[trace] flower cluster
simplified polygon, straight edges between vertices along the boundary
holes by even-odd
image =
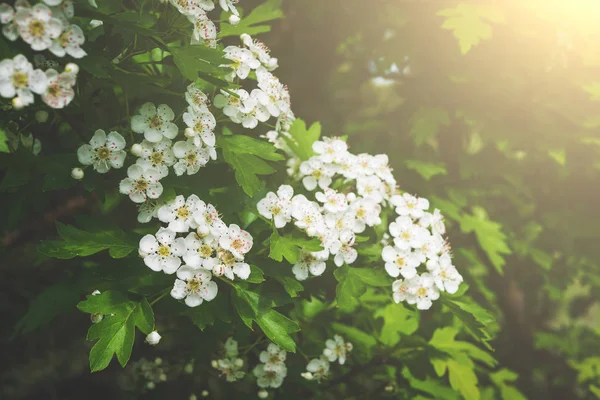
[[[176,274],[176,278],[171,294],[175,299],[185,299],[185,303],[191,307],[196,307],[204,301],[210,301],[216,297],[218,290],[217,284],[212,279],[213,275],[226,277],[231,280],[237,278],[245,280],[250,276],[250,266],[244,262],[245,254],[251,249],[253,242],[252,236],[235,224],[227,225],[219,218],[217,210],[211,204],[207,204],[194,195],[185,198],[181,195],[157,209],[157,218],[168,226],[160,229],[155,235],[145,235],[140,241],[139,252],[147,266],[154,271],[162,271],[167,274]],[[178,233],[188,234],[184,237],[177,237]]]
[[[150,361],[144,358],[142,358],[132,364],[132,373],[136,379],[141,379],[144,383],[144,388],[151,390],[155,388],[157,383],[165,382],[167,380],[167,376],[163,367],[163,360],[157,357],[154,361]]]
[[[213,368],[219,370],[220,374],[224,376],[228,382],[234,382],[245,377],[245,371],[243,370],[244,364],[243,359],[239,358],[238,343],[230,337],[225,343],[225,354],[224,358],[212,361]]]
[[[263,389],[280,387],[284,379],[287,375],[287,367],[285,366],[286,352],[278,347],[277,345],[270,343],[266,350],[261,352],[259,356],[260,362],[253,370],[253,373],[257,379],[257,385]],[[261,390],[259,396],[264,398],[264,390]]]
[[[339,335],[334,335],[333,339],[328,339],[326,342],[326,346],[321,356],[310,360],[306,367],[307,371],[301,374],[306,380],[315,380],[319,382],[327,378],[329,374],[330,367],[330,363],[337,361],[340,365],[344,364],[353,347],[350,342],[345,342],[343,338]]]
[[[403,276],[392,284],[393,298],[396,303],[406,301],[410,304],[416,304],[418,309],[430,309],[433,300],[439,299],[440,291],[455,293],[463,279],[456,269],[452,264],[449,246],[444,240],[445,228],[442,215],[436,208],[432,213],[428,212],[430,202],[424,198],[419,198],[405,193],[401,195],[394,195],[390,201],[395,208],[397,218],[388,225],[393,245],[388,245],[383,248],[382,255],[387,273],[394,278]],[[417,269],[420,265],[425,265],[428,271],[419,275]]]
[[[76,77],[79,69],[76,65],[71,63],[67,65],[64,71],[60,73],[54,69],[48,69],[45,72],[39,69],[35,69],[25,56],[20,54],[11,59],[5,59],[0,62],[0,96],[6,98],[11,98],[14,109],[19,109],[34,103],[34,93],[40,95],[44,103],[53,108],[59,109],[64,107],[70,103],[74,97],[74,92],[72,88],[76,81]]]

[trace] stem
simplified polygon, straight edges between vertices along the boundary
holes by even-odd
[[[151,302],[150,303],[151,307],[152,306],[157,303],[157,302],[163,298],[168,294],[170,293],[170,289],[168,287],[164,292]]]

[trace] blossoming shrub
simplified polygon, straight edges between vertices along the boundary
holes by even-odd
[[[443,376],[448,372],[450,386],[468,400],[479,398],[475,368],[493,368],[496,362],[487,351],[489,315],[469,298],[460,272],[453,264],[442,215],[426,198],[401,191],[385,154],[352,153],[344,137],[322,135],[319,123],[308,126],[294,115],[287,87],[274,75],[279,63],[264,44],[250,36],[269,29],[265,22],[281,17],[278,1],[270,0],[243,16],[234,0],[197,0],[95,1],[47,0],[33,4],[21,0],[1,6],[0,15],[10,57],[0,63],[0,94],[5,97],[3,131],[7,159],[21,159],[28,164],[24,171],[9,170],[1,185],[16,197],[35,184],[27,179],[39,173],[46,178],[37,190],[81,195],[93,204],[93,212],[67,224],[56,223],[60,240],[44,240],[37,249],[42,261],[72,271],[71,282],[51,292],[68,299],[46,309],[44,319],[50,319],[83,295],[90,294],[76,306],[92,318],[86,338],[94,343],[89,355],[91,371],[104,370],[114,357],[124,367],[133,355],[137,329],[156,350],[164,342],[187,349],[163,355],[183,364],[217,373],[227,382],[242,382],[231,390],[249,391],[246,381],[255,381],[261,399],[286,389],[287,382],[307,394],[339,390],[342,397],[351,392],[353,376],[383,383],[385,390],[409,396],[446,390]],[[166,380],[165,363],[137,362],[149,390]],[[16,147],[32,123],[43,146],[41,153]],[[35,329],[41,324],[35,304],[16,330]],[[454,340],[460,329],[478,344]],[[23,212],[36,201],[25,202]]]

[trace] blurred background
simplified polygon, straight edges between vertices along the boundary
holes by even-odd
[[[294,113],[309,123],[321,121],[324,136],[347,136],[353,152],[388,153],[401,189],[426,197],[446,215],[456,265],[470,285],[469,294],[499,319],[492,344],[500,364],[519,374],[515,385],[529,399],[600,399],[600,209],[600,3],[589,1],[524,1],[486,2],[373,0],[283,0],[284,19],[272,22],[272,31],[259,36],[279,59],[278,78],[289,86]],[[90,345],[83,340],[90,318],[73,307],[79,299],[64,299],[64,311],[48,327],[33,332],[21,318],[44,288],[65,278],[50,267],[36,268],[34,248],[41,238],[54,233],[54,219],[68,220],[69,210],[90,207],[84,199],[56,199],[56,203],[30,209],[27,220],[14,220],[3,212],[0,293],[3,321],[0,327],[2,365],[0,369],[0,398],[17,399],[134,398],[134,364],[124,372],[115,364],[102,374],[89,374],[87,357]],[[187,398],[190,391],[175,381],[143,396],[150,398]],[[165,364],[164,368],[186,379],[181,367]],[[261,1],[244,0],[241,5],[248,9]],[[56,301],[50,293],[35,302]],[[25,333],[10,340],[14,332]]]

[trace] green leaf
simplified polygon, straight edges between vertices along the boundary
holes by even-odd
[[[76,257],[82,257],[91,255],[107,249],[109,250],[109,255],[114,258],[123,258],[138,248],[137,240],[131,235],[125,233],[117,228],[95,232],[87,232],[68,225],[57,222],[57,231],[64,241],[43,241],[38,247],[38,252],[50,257],[62,259],[70,259]]]
[[[465,3],[459,3],[457,7],[453,8],[448,8],[438,11],[437,15],[447,17],[442,25],[443,29],[451,30],[456,39],[458,40],[462,54],[466,54],[473,46],[478,44],[482,40],[486,40],[492,38],[492,26],[487,21],[494,23],[502,23],[506,21],[503,12],[497,7],[492,5]]]
[[[258,293],[248,290],[236,285],[234,291],[232,291],[232,300],[238,314],[247,327],[252,330],[252,321],[256,319],[259,314],[259,305],[260,297]]]
[[[412,136],[416,145],[420,146],[426,143],[437,135],[441,126],[448,126],[450,123],[450,119],[447,111],[439,108],[421,108],[414,113],[411,119],[410,135]]]
[[[457,341],[455,338],[458,332],[454,327],[444,327],[436,330],[429,343],[429,344],[437,349],[446,353],[453,357],[458,357],[462,352],[471,358],[482,362],[492,368],[496,366],[497,362],[490,354],[474,345],[471,343],[463,341]]]
[[[290,264],[296,264],[299,260],[300,254],[302,250],[312,252],[320,251],[322,248],[318,239],[314,238],[310,239],[306,238],[297,238],[290,236],[280,236],[275,229],[270,237],[270,250],[269,257],[277,261],[282,261],[284,257]]]
[[[194,46],[190,45],[181,47],[170,45],[166,48],[173,56],[173,60],[183,76],[190,81],[196,81],[201,73],[208,74],[214,78],[223,77],[228,70],[223,68],[219,66],[231,62],[223,58],[223,53],[218,50],[209,48],[205,46]],[[217,86],[224,87],[230,87],[229,83],[223,80],[218,79]]]
[[[423,177],[425,180],[429,180],[433,177],[437,175],[446,175],[447,171],[445,166],[442,162],[441,164],[428,163],[416,160],[405,160],[405,164],[408,169],[413,170]]]
[[[402,371],[402,376],[409,381],[411,387],[413,388],[432,395],[434,399],[445,400],[458,400],[460,399],[459,395],[450,388],[441,384],[438,380],[427,377],[425,380],[419,380],[412,375],[409,369],[406,366]]]
[[[336,290],[336,298],[338,307],[345,312],[352,312],[359,304],[359,297],[364,294],[368,286],[383,287],[390,286],[391,282],[384,270],[365,268],[352,268],[347,266],[343,266],[334,270],[334,275],[338,283]]]
[[[517,389],[509,383],[515,382],[518,378],[518,374],[512,371],[505,368],[503,368],[493,373],[489,374],[490,380],[499,388],[502,400],[526,400],[526,397]]]
[[[253,36],[260,33],[269,32],[271,29],[270,25],[262,23],[278,19],[283,17],[283,13],[281,10],[281,0],[269,0],[255,8],[247,15],[242,17],[240,22],[235,26],[228,23],[222,23],[219,35],[221,38],[229,36],[238,36],[244,33]]]
[[[391,347],[397,344],[400,340],[401,334],[406,335],[411,335],[416,331],[419,325],[419,316],[418,312],[409,310],[401,304],[388,304],[387,306],[378,309],[373,316],[376,318],[383,318],[384,322],[379,336],[379,340],[386,345]]]
[[[477,240],[482,249],[487,255],[495,268],[499,274],[503,274],[503,267],[505,263],[503,255],[513,254],[508,245],[507,236],[501,231],[502,225],[489,219],[486,212],[483,208],[477,206],[472,208],[474,214],[463,214],[460,219],[460,226],[463,233],[469,233],[474,232]]]
[[[0,129],[0,152],[7,153],[11,152],[10,151],[8,145],[8,138],[5,131],[1,128]]]
[[[495,317],[476,303],[470,297],[463,295],[456,298],[444,295],[441,298],[442,303],[461,321],[471,335],[491,350],[491,347],[488,342],[492,339],[489,329],[495,322]]]
[[[235,172],[235,178],[248,196],[252,197],[261,189],[262,184],[257,175],[266,175],[274,173],[276,170],[262,159],[276,161],[284,159],[283,155],[276,152],[277,149],[269,143],[243,135],[232,135],[228,136],[219,136],[218,143],[222,148],[225,161],[232,166]]]
[[[247,279],[246,282],[253,283],[260,283],[264,281],[264,274],[262,270],[258,267],[254,265],[250,265],[251,271],[250,275]]]
[[[306,123],[300,119],[295,119],[289,131],[291,136],[291,137],[283,136],[288,145],[301,160],[306,160],[313,156],[314,152],[312,148],[313,143],[319,139],[321,134],[321,126],[319,122],[313,123],[307,130]]]
[[[256,322],[269,339],[286,351],[295,353],[296,349],[296,345],[290,334],[301,330],[298,324],[285,316],[274,310],[270,310],[256,318]]]
[[[97,340],[90,352],[90,368],[92,372],[104,370],[108,365],[115,354],[121,366],[125,366],[130,358],[133,346],[136,327],[146,335],[154,329],[154,316],[150,305],[145,298],[140,301],[134,301],[119,292],[107,291],[98,295],[91,295],[84,301],[77,306],[82,312],[104,314],[104,319],[100,322],[91,326],[88,331],[87,339],[91,341]]]

